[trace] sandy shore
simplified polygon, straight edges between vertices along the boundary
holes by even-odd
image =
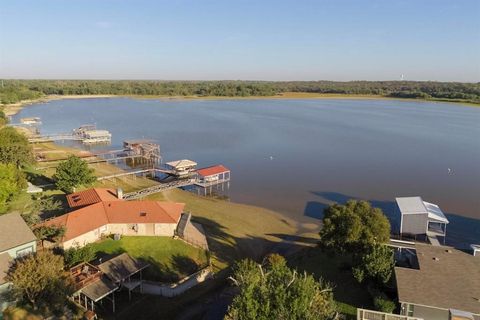
[[[116,96],[114,95],[48,95],[38,99],[30,100],[24,100],[17,103],[4,105],[3,108],[5,115],[10,116],[14,115],[20,111],[24,107],[33,104],[40,103],[44,103],[55,100],[70,99],[82,99],[105,98],[111,98]]]

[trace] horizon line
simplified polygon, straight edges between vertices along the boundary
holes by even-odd
[[[457,83],[480,84],[480,80],[474,81],[459,81],[455,80],[451,81],[439,80],[401,80],[397,79],[369,80],[362,79],[352,80],[328,80],[324,79],[316,80],[270,80],[236,79],[180,79],[172,80],[174,79],[160,79],[138,78],[0,78],[0,80],[13,81],[147,81],[170,82],[263,82],[267,83],[298,82],[336,82],[340,83],[357,82],[425,82],[448,83]]]

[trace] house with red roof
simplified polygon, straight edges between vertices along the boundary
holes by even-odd
[[[61,226],[65,228],[65,234],[61,242],[64,249],[77,246],[82,246],[96,241],[107,235],[114,234],[133,236],[174,236],[186,204],[180,203],[153,201],[123,201],[121,190],[95,188],[67,195],[68,204],[74,211],[42,223],[45,226]]]

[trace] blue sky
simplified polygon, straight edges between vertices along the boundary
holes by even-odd
[[[480,0],[298,0],[201,0],[137,1],[109,0],[0,0],[0,78],[160,79],[168,80],[197,79],[306,80],[398,80],[403,73],[406,80],[480,81]]]

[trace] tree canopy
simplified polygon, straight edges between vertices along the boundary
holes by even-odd
[[[383,213],[381,209],[372,207],[371,204],[365,201],[350,200],[344,205],[334,204],[324,209],[323,226],[320,232],[321,243],[323,246],[344,252],[354,252],[366,249],[375,244],[388,243],[390,236],[390,224],[387,218]]]
[[[96,181],[93,169],[89,168],[87,162],[77,157],[72,155],[66,160],[60,163],[57,168],[54,177],[55,182],[57,187],[62,190],[69,193],[73,192],[76,188],[82,185],[87,185],[91,184]]]
[[[33,229],[33,232],[38,239],[42,242],[42,247],[44,241],[57,242],[65,235],[66,229],[62,226],[48,226],[42,225]]]
[[[392,249],[383,244],[375,244],[370,247],[366,253],[362,255],[361,260],[353,269],[353,274],[357,281],[362,282],[365,280],[370,280],[378,284],[386,284],[390,280],[395,263]]]
[[[250,260],[242,260],[235,265],[232,281],[238,286],[240,292],[234,299],[228,310],[225,320],[269,320],[284,319],[313,320],[332,319],[335,315],[335,308],[331,287],[322,281],[318,282],[310,275],[300,274],[288,267],[284,258],[278,255],[271,255],[262,266]]]
[[[4,80],[4,85],[0,90],[0,102],[6,104],[40,97],[44,95],[83,95],[100,94],[123,95],[154,95],[177,96],[228,96],[232,97],[259,96],[271,96],[288,92],[320,93],[325,94],[351,94],[376,95],[420,99],[444,99],[480,103],[480,83],[441,82],[425,81],[351,81],[347,82],[329,81],[285,81],[281,82],[263,81],[181,81],[109,80]]]
[[[92,245],[88,245],[81,247],[73,247],[66,250],[64,252],[65,265],[70,268],[80,263],[85,262],[90,262],[96,258],[96,251]]]
[[[24,166],[33,162],[33,158],[32,149],[28,142],[27,138],[22,134],[18,132],[15,128],[11,127],[4,127],[0,129],[0,163],[11,163],[17,166]]]
[[[1,127],[7,123],[8,121],[7,117],[4,112],[4,111],[0,109],[0,127]]]
[[[54,311],[63,310],[67,299],[67,295],[72,294],[72,288],[68,277],[64,270],[63,256],[53,254],[50,250],[44,250],[37,253],[15,260],[7,275],[7,280],[12,282],[14,296],[22,302],[29,304],[35,309],[43,309],[47,313]]]
[[[21,171],[17,169],[16,165],[10,164],[6,164],[0,163],[0,213],[4,213],[7,208],[7,203],[14,198],[14,196],[20,192],[25,185],[25,180]]]

